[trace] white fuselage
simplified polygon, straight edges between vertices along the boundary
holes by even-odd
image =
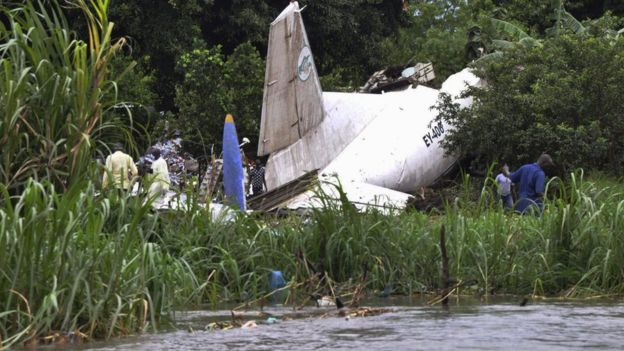
[[[437,101],[441,91],[456,97],[469,85],[478,85],[480,80],[467,69],[448,78],[440,90],[420,86],[401,91],[378,94],[338,93],[322,93],[325,117],[321,123],[293,144],[272,154],[267,165],[267,185],[269,189],[278,187],[312,170],[319,169],[324,175],[336,175],[342,183],[351,182],[364,183],[408,193],[433,183],[457,161],[454,156],[446,156],[440,142],[448,130],[448,125],[434,121],[438,112],[431,108]],[[471,101],[455,99],[463,107],[468,106]]]

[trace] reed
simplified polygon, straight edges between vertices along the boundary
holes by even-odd
[[[227,288],[247,293],[256,282],[266,282],[262,275],[271,269],[281,269],[290,277],[303,278],[297,266],[297,256],[302,254],[315,266],[326,270],[335,281],[347,281],[368,272],[369,289],[381,289],[392,281],[401,292],[434,290],[438,287],[440,267],[437,233],[442,225],[446,226],[451,273],[457,279],[477,281],[475,292],[488,293],[533,293],[551,295],[579,296],[602,293],[621,293],[624,279],[622,267],[623,247],[621,238],[624,202],[624,187],[616,180],[585,180],[581,172],[565,180],[555,179],[550,182],[549,194],[559,195],[546,200],[544,213],[540,216],[522,216],[506,212],[497,202],[492,181],[486,181],[475,201],[463,196],[449,200],[443,215],[427,214],[411,211],[385,215],[375,211],[360,213],[349,205],[327,202],[324,208],[316,210],[305,220],[291,218],[275,225],[244,218],[226,228],[215,228],[206,243],[210,269],[221,273]]]
[[[326,201],[323,208],[315,210],[306,218],[271,219],[240,216],[236,221],[225,225],[211,222],[200,215],[187,215],[163,227],[164,246],[176,249],[200,276],[207,276],[214,271],[212,293],[203,296],[213,303],[225,299],[242,300],[266,291],[268,271],[279,268],[290,279],[301,282],[311,275],[310,269],[324,270],[336,282],[348,282],[367,273],[367,289],[380,290],[392,282],[398,292],[409,293],[414,291],[431,292],[438,288],[440,279],[439,228],[445,225],[451,275],[457,279],[477,281],[474,291],[503,293],[580,296],[604,293],[621,293],[624,280],[622,261],[624,250],[621,237],[624,206],[624,187],[617,180],[585,180],[582,173],[572,174],[569,180],[552,179],[549,192],[557,195],[546,200],[544,213],[540,216],[522,216],[507,212],[496,202],[495,189],[491,180],[487,180],[475,198],[465,195],[449,200],[443,214],[406,211],[387,215],[374,210],[361,213],[347,203]],[[303,269],[301,257],[309,262],[308,271]],[[464,187],[474,188],[469,178]]]
[[[81,40],[70,30],[57,1],[26,1],[0,6],[0,66],[0,182],[12,193],[17,194],[28,179],[45,179],[62,188],[84,175],[93,156],[93,149],[105,139],[125,140],[132,145],[131,120],[109,111],[116,103],[116,78],[110,75],[110,63],[113,57],[125,44],[125,39],[112,40],[111,36],[113,25],[107,18],[108,0],[67,0],[66,5],[80,8],[85,17],[89,36],[87,41]]]
[[[3,312],[0,316],[0,333],[4,347],[21,340],[35,340],[54,331],[69,332],[95,337],[107,337],[156,327],[163,316],[186,302],[183,297],[192,295],[197,288],[193,273],[182,260],[173,256],[152,239],[158,224],[157,215],[150,212],[151,205],[133,197],[112,193],[106,197],[97,195],[93,183],[88,182],[77,184],[61,195],[49,184],[29,181],[20,196],[10,201],[6,201],[9,194],[5,186],[0,187],[5,206],[0,211],[0,250],[6,254],[0,255],[0,300]]]
[[[439,229],[444,225],[450,273],[456,280],[477,282],[474,287],[462,288],[461,293],[503,293],[574,297],[622,293],[624,285],[624,241],[621,237],[624,227],[624,187],[620,181],[596,176],[588,180],[579,171],[567,180],[554,179],[549,182],[549,193],[557,195],[547,198],[542,216],[518,215],[506,211],[493,201],[495,188],[487,181],[475,200],[463,195],[449,200],[443,213],[424,213],[412,210],[386,214],[373,210],[361,213],[347,203],[329,201],[306,217],[276,218],[262,214],[240,215],[232,222],[213,221],[209,213],[191,198],[187,212],[159,213],[151,212],[149,201],[110,192],[98,196],[94,182],[77,183],[61,195],[49,184],[29,180],[21,194],[9,200],[10,192],[3,186],[0,213],[0,249],[9,254],[0,256],[0,300],[4,311],[0,315],[0,334],[5,345],[46,335],[54,331],[75,331],[94,337],[108,337],[156,327],[170,312],[202,303],[218,304],[225,301],[251,301],[268,293],[268,275],[271,270],[281,270],[293,286],[290,302],[302,303],[309,292],[303,283],[318,271],[326,272],[331,281],[352,286],[366,274],[365,290],[372,293],[392,284],[395,293],[431,293],[440,289]]]

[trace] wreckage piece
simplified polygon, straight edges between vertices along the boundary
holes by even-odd
[[[283,35],[285,23],[298,22],[304,32],[297,2],[293,2],[278,18],[271,27],[262,119],[262,131],[258,151],[261,156],[270,152],[265,174],[268,191],[279,188],[318,168],[325,179],[336,178],[351,202],[403,207],[410,195],[421,187],[431,185],[456,164],[456,157],[446,154],[440,143],[451,126],[441,121],[436,121],[437,111],[431,109],[442,92],[450,94],[462,108],[471,105],[471,99],[456,98],[466,87],[481,85],[480,79],[466,69],[449,77],[439,90],[420,85],[415,88],[381,94],[343,93],[299,94],[297,89],[293,89],[295,98],[286,99],[274,92],[275,76],[290,77],[294,83],[302,80],[298,76],[299,66],[288,60],[277,65],[273,54]],[[314,191],[308,191],[285,202],[291,208],[305,205],[316,206]],[[292,130],[299,120],[314,120],[316,124],[297,138]],[[319,104],[324,112],[320,118],[318,114],[305,115],[300,107],[309,104]],[[316,70],[312,66],[306,79],[318,80]],[[272,134],[273,138],[282,135],[280,142],[266,138],[271,131],[287,131]],[[291,52],[301,51],[299,45],[291,45]],[[321,180],[330,191],[332,186]],[[280,109],[272,108],[280,104]]]
[[[292,209],[301,210],[332,206],[341,206],[343,199],[342,195],[347,193],[347,200],[361,211],[372,207],[384,213],[389,213],[396,208],[402,208],[412,198],[408,194],[360,182],[350,181],[342,184],[335,175],[320,174],[315,170],[279,187],[266,192],[259,196],[249,199],[248,206],[251,210],[262,211],[272,211],[282,209]]]
[[[322,121],[324,117],[320,83],[297,2],[292,2],[271,24],[265,79],[265,83],[260,131],[258,155],[263,156],[287,146],[299,139]]]
[[[416,65],[405,67],[391,67],[374,73],[359,91],[361,93],[369,93],[378,94],[380,93],[406,89],[410,86],[415,87],[420,84],[426,84],[431,82],[435,79],[435,75],[432,63],[417,63]]]
[[[233,117],[231,114],[228,114],[225,119],[223,135],[223,174],[224,196],[224,202],[229,205],[236,206],[242,211],[246,211],[246,206],[244,178],[244,170],[242,165],[241,154],[239,148],[239,143]]]

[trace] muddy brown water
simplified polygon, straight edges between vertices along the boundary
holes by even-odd
[[[439,306],[429,306],[421,300],[391,299],[369,301],[372,305],[392,307],[393,312],[376,316],[346,319],[338,316],[319,318],[320,315],[333,309],[309,307],[293,315],[292,307],[273,307],[264,309],[275,316],[279,322],[268,324],[266,316],[261,317],[252,311],[246,312],[244,318],[258,322],[256,328],[204,331],[205,327],[212,322],[230,319],[230,310],[181,312],[177,314],[177,329],[158,333],[133,336],[79,345],[44,348],[58,350],[233,350],[393,350],[575,350],[624,350],[624,300],[529,302],[525,307],[519,306],[519,299],[491,299],[486,303],[479,300],[463,298],[451,301],[447,310]],[[283,320],[287,316],[294,319]]]

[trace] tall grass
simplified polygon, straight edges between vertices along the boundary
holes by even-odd
[[[17,341],[45,336],[53,331],[78,332],[94,337],[105,337],[133,332],[156,326],[162,316],[187,301],[182,298],[191,296],[196,288],[194,274],[184,262],[173,256],[153,240],[158,223],[158,217],[150,211],[150,204],[138,199],[115,193],[98,197],[92,182],[78,183],[63,194],[58,194],[50,184],[29,181],[20,196],[12,201],[4,201],[5,206],[0,211],[0,282],[0,302],[3,311],[0,315],[0,335],[5,346]],[[5,199],[9,196],[6,187],[0,186],[0,192]]]
[[[432,292],[440,286],[439,232],[442,225],[446,227],[447,244],[451,273],[456,279],[477,281],[477,290],[484,292],[549,295],[580,296],[623,292],[624,284],[624,248],[621,234],[624,229],[624,187],[619,181],[597,178],[587,181],[581,173],[571,175],[569,180],[554,179],[549,184],[549,192],[557,195],[546,200],[542,216],[518,215],[505,211],[497,201],[492,180],[487,180],[475,199],[465,195],[450,199],[443,214],[407,211],[386,215],[376,211],[361,213],[346,203],[325,202],[325,207],[314,211],[309,217],[279,219],[244,217],[226,225],[215,223],[195,214],[179,217],[163,227],[162,238],[165,246],[176,249],[199,276],[213,275],[214,290],[203,297],[211,302],[226,299],[242,300],[266,291],[268,271],[275,269],[282,270],[289,279],[302,282],[310,273],[301,270],[301,256],[306,257],[312,269],[325,270],[334,281],[343,282],[356,279],[367,272],[369,290],[380,290],[392,282],[398,292]],[[473,188],[468,178],[463,186],[467,189]]]
[[[107,18],[108,0],[71,0],[66,4],[80,8],[85,16],[90,40],[82,41],[70,30],[57,1],[26,1],[8,8],[0,4],[0,15],[4,20],[0,22],[0,181],[10,192],[17,193],[28,178],[46,179],[63,188],[76,179],[81,179],[92,157],[93,148],[103,135],[124,140],[132,140],[127,121],[120,123],[118,116],[108,111],[116,102],[116,85],[109,72],[112,57],[126,44],[124,39],[113,40],[111,36],[113,25]]]
[[[0,334],[5,345],[47,334],[53,331],[78,331],[96,337],[124,334],[154,326],[171,311],[202,302],[216,304],[223,301],[249,301],[267,293],[269,271],[278,269],[293,283],[305,282],[315,271],[325,271],[333,281],[340,283],[359,282],[366,271],[366,289],[371,293],[392,284],[396,293],[433,292],[441,287],[439,238],[440,228],[445,227],[451,276],[459,280],[477,282],[473,292],[554,295],[569,297],[622,293],[624,286],[624,185],[618,181],[597,177],[587,180],[578,172],[565,181],[554,179],[549,184],[549,192],[558,196],[546,199],[542,216],[518,215],[505,211],[500,204],[482,198],[493,199],[496,191],[488,180],[476,198],[461,195],[448,201],[443,214],[399,210],[390,215],[376,211],[358,212],[349,204],[326,201],[324,208],[315,210],[307,217],[276,218],[264,215],[240,215],[232,222],[213,221],[209,213],[190,199],[187,212],[155,213],[143,199],[124,196],[113,192],[97,196],[92,182],[77,183],[61,195],[49,184],[29,181],[22,194],[9,201],[7,188],[2,186],[3,206],[0,210],[0,250],[8,254],[0,256],[0,303],[4,304],[0,319]],[[301,287],[297,301],[301,302],[309,291]]]

